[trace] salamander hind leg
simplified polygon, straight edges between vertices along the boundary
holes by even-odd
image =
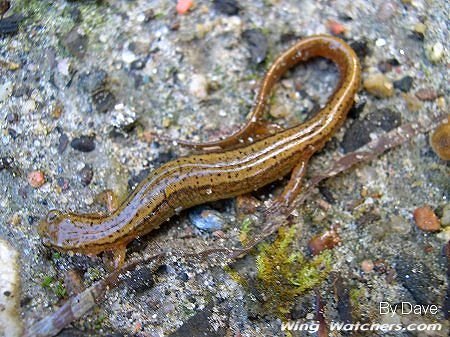
[[[291,177],[288,183],[285,187],[283,191],[273,202],[265,212],[265,215],[268,216],[285,212],[301,191],[302,187],[302,180],[306,172],[307,164],[309,160],[309,156],[305,159],[302,159],[294,168],[292,172]]]
[[[116,247],[110,250],[106,251],[107,254],[104,254],[105,262],[106,267],[111,271],[113,271],[121,268],[123,265],[125,261],[126,251],[126,244],[121,244]]]

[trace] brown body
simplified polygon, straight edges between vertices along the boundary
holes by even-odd
[[[282,177],[299,167],[302,175],[307,161],[313,153],[320,149],[342,123],[353,102],[354,96],[360,84],[360,66],[354,51],[342,40],[328,36],[314,36],[300,41],[280,56],[274,63],[264,78],[250,119],[242,130],[223,141],[207,143],[203,148],[225,147],[237,143],[253,129],[263,111],[273,86],[286,71],[300,62],[316,57],[324,57],[333,61],[338,67],[340,74],[340,81],[337,88],[325,107],[314,117],[302,124],[267,137],[236,149],[190,156],[171,161],[152,172],[135,190],[117,210],[108,216],[88,215],[52,211],[41,224],[41,232],[46,242],[57,249],[96,254],[109,249],[123,248],[134,238],[148,233],[158,227],[176,213],[192,206],[216,200],[228,198],[253,191]],[[288,186],[297,187],[299,181],[293,181]]]

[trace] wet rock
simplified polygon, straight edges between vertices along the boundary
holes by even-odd
[[[393,85],[391,81],[384,75],[380,73],[371,75],[365,79],[363,84],[365,89],[370,93],[375,96],[381,98],[390,97],[394,94]]]
[[[100,113],[105,113],[109,111],[115,106],[116,100],[116,99],[113,93],[112,93],[108,90],[103,90],[94,94],[92,98],[95,110]]]
[[[83,58],[86,52],[88,41],[88,37],[79,33],[78,30],[78,26],[74,26],[63,38],[62,43],[71,54],[79,59]]]
[[[352,311],[352,307],[350,297],[350,286],[344,279],[341,275],[337,273],[332,273],[333,281],[333,288],[335,296],[337,299],[337,313],[338,311],[340,321],[347,323],[353,323]]]
[[[18,257],[18,253],[11,247],[7,241],[0,240],[0,272],[2,276],[0,280],[0,336],[17,337],[21,336],[22,330],[22,320],[19,315],[20,285]]]
[[[429,232],[439,231],[441,227],[440,222],[438,218],[430,206],[426,205],[415,209],[413,213],[414,219],[416,224],[421,230]]]
[[[150,267],[145,266],[138,269],[136,269],[127,274],[127,276],[124,281],[126,285],[137,293],[142,293],[148,290],[154,286],[153,274]]]
[[[189,213],[189,218],[192,224],[199,229],[211,232],[222,229],[225,224],[225,220],[220,213],[211,209],[202,206],[191,209]]]
[[[370,133],[380,129],[384,131],[390,131],[401,124],[401,116],[400,114],[389,109],[382,109],[368,115],[363,119],[354,121],[348,129],[347,129],[341,144],[345,153],[353,151],[366,144],[371,140]]]
[[[440,289],[440,281],[425,264],[417,261],[417,258],[406,255],[404,256],[399,256],[394,267],[397,274],[397,279],[411,294],[416,303],[422,305],[427,305],[441,303],[438,289]]]
[[[409,92],[410,88],[411,89],[413,82],[413,78],[410,76],[406,76],[401,79],[393,82],[394,88],[401,90],[403,92]]]
[[[76,138],[71,141],[71,147],[76,150],[78,151],[85,152],[90,152],[94,150],[95,149],[95,145],[94,138],[93,136],[82,135],[82,136]]]
[[[28,180],[29,185],[33,187],[34,188],[38,188],[42,186],[45,182],[45,176],[43,172],[41,171],[33,171],[29,173],[27,178]]]
[[[60,154],[62,154],[65,150],[66,149],[69,142],[69,138],[68,137],[65,133],[61,133],[59,139],[57,147],[57,152]]]
[[[0,20],[0,36],[9,34],[10,35],[17,33],[19,29],[19,23],[22,21],[23,17],[21,14],[14,14],[12,15],[4,18]]]
[[[266,57],[268,49],[268,42],[266,36],[263,34],[261,29],[251,29],[245,30],[242,34],[242,38],[246,41],[251,57],[252,61],[257,64],[258,64],[264,61]]]
[[[214,9],[217,11],[223,14],[230,15],[228,16],[237,15],[239,12],[240,8],[237,1],[235,0],[215,0],[213,1]]]
[[[107,82],[107,74],[104,70],[96,68],[88,72],[85,72],[79,75],[77,88],[84,92],[92,94],[102,90],[105,86]]]
[[[435,90],[432,88],[423,88],[416,91],[415,95],[419,100],[424,101],[432,101],[436,99],[437,98],[437,94]]]
[[[91,165],[85,164],[85,166],[78,172],[78,176],[82,185],[84,186],[88,186],[92,180],[94,172],[93,173],[93,169]]]

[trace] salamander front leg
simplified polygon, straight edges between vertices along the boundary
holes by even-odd
[[[307,159],[303,159],[293,170],[290,179],[288,183],[285,187],[282,193],[279,195],[265,212],[266,216],[268,216],[277,213],[281,213],[287,210],[287,209],[299,194],[302,188],[302,180],[306,172],[307,164],[309,160],[309,156]]]
[[[221,140],[204,142],[195,142],[184,140],[171,140],[182,146],[189,147],[194,149],[201,150],[208,152],[231,149],[250,144],[255,141],[272,135],[282,130],[282,129],[279,125],[260,120],[253,121],[249,120],[241,129],[229,136]]]

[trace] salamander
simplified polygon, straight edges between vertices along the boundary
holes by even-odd
[[[354,101],[354,97],[360,85],[360,64],[354,51],[342,39],[324,35],[317,35],[300,40],[276,59],[263,78],[254,106],[246,123],[242,128],[226,139],[199,144],[184,142],[199,149],[214,150],[209,152],[182,157],[168,162],[153,171],[145,178],[116,210],[107,215],[91,214],[65,213],[53,210],[40,222],[39,231],[45,244],[62,251],[72,251],[87,254],[98,254],[105,251],[113,250],[118,266],[123,260],[127,244],[137,237],[147,234],[184,209],[204,203],[233,197],[256,190],[292,172],[291,177],[283,192],[274,203],[274,209],[280,206],[289,204],[299,192],[309,158],[317,151],[321,149],[343,122]],[[282,75],[299,63],[315,57],[321,57],[331,60],[339,70],[339,83],[323,109],[313,117],[301,124],[272,134],[266,130],[261,119],[273,88]]]

